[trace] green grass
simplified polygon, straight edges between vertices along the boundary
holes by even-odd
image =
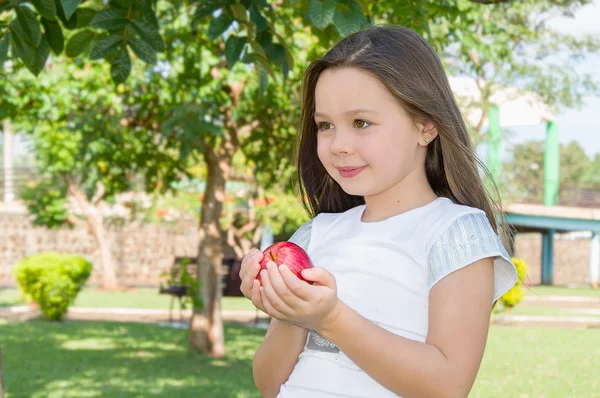
[[[483,363],[470,397],[484,398],[529,397],[561,398],[574,397],[583,398],[600,397],[600,379],[597,374],[600,367],[600,356],[591,354],[590,348],[600,346],[600,334],[598,330],[588,329],[570,329],[495,326],[491,328]]]
[[[596,289],[592,289],[591,287],[582,287],[572,288],[564,286],[533,286],[531,287],[525,287],[524,290],[526,295],[551,296],[572,296],[591,297],[600,298],[600,288]]]
[[[600,318],[600,314],[583,312],[583,309],[581,312],[574,308],[572,309],[565,308],[547,307],[528,305],[517,305],[512,311],[508,312],[501,312],[501,314],[508,315],[516,315],[539,316],[573,317],[596,317]]]
[[[158,294],[158,288],[134,288],[123,291],[108,292],[95,288],[85,288],[77,297],[74,305],[78,307],[119,308],[169,309],[170,296]],[[526,295],[533,295],[546,296],[550,295],[561,296],[575,296],[596,297],[600,298],[600,289],[536,286],[525,290]],[[223,304],[225,310],[242,310],[255,311],[250,301],[239,297],[224,297]],[[0,288],[0,307],[25,304],[20,301],[17,289],[13,288]],[[178,308],[176,303],[174,308]]]
[[[37,320],[23,323],[0,321],[0,327],[7,398],[110,397],[196,397],[225,398],[260,397],[253,385],[251,370],[251,357],[264,336],[264,331],[226,324],[227,356],[218,360],[187,353],[187,331],[159,327],[155,325],[101,322],[66,322],[58,325]],[[600,355],[590,355],[590,348],[600,346],[599,330],[513,327],[492,326],[481,369],[470,397],[482,398],[529,397],[561,398],[570,397],[600,397],[600,379],[597,372],[600,367]]]
[[[93,288],[84,288],[77,297],[74,306],[79,307],[112,308],[134,308],[157,309],[168,309],[170,304],[170,296],[158,294],[158,288],[136,288],[123,291],[109,292]],[[243,310],[254,311],[254,307],[251,302],[243,297],[225,297],[223,300],[223,308],[226,310]],[[20,300],[18,290],[11,288],[0,288],[0,306],[24,305]],[[174,308],[178,309],[178,304],[175,300]]]
[[[227,354],[222,360],[188,354],[187,348],[187,331],[144,324],[100,322],[67,322],[60,324],[53,324],[42,321],[31,321],[24,323],[6,323],[0,326],[5,386],[8,398],[109,397],[130,398],[137,397],[208,397],[239,398],[260,397],[253,384],[251,366],[253,353],[264,336],[264,331],[232,325],[226,325]]]

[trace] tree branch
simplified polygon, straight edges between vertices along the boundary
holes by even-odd
[[[94,196],[91,201],[91,204],[95,206],[102,198],[104,196],[105,192],[105,188],[104,184],[100,181],[98,181],[96,185],[96,192]]]

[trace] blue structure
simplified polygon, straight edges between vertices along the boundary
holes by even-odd
[[[592,285],[597,285],[600,271],[599,257],[597,252],[600,248],[600,209],[536,205],[515,204],[506,207],[504,213],[507,224],[513,227],[515,233],[532,232],[542,234],[542,255],[541,280],[543,285],[553,285],[553,269],[554,237],[555,233],[562,233],[576,231],[592,231],[592,243],[590,253],[590,281]],[[513,234],[511,245],[511,248],[515,239]]]

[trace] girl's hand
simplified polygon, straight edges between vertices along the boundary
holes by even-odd
[[[241,281],[240,289],[243,295],[250,300],[257,308],[266,313],[266,311],[262,303],[259,290],[260,286],[260,282],[256,278],[260,269],[259,261],[263,258],[263,254],[259,249],[254,249],[248,253],[243,257],[239,274]]]
[[[298,278],[283,263],[279,268],[274,262],[268,261],[266,270],[261,270],[262,285],[259,289],[261,302],[264,306],[266,313],[279,320],[309,329],[319,331],[337,317],[340,308],[335,277],[322,267],[316,267],[303,270],[302,275],[309,283],[304,282]]]

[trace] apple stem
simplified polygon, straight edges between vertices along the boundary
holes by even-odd
[[[272,260],[272,261],[276,261],[277,256],[271,251],[270,250],[269,255]]]

